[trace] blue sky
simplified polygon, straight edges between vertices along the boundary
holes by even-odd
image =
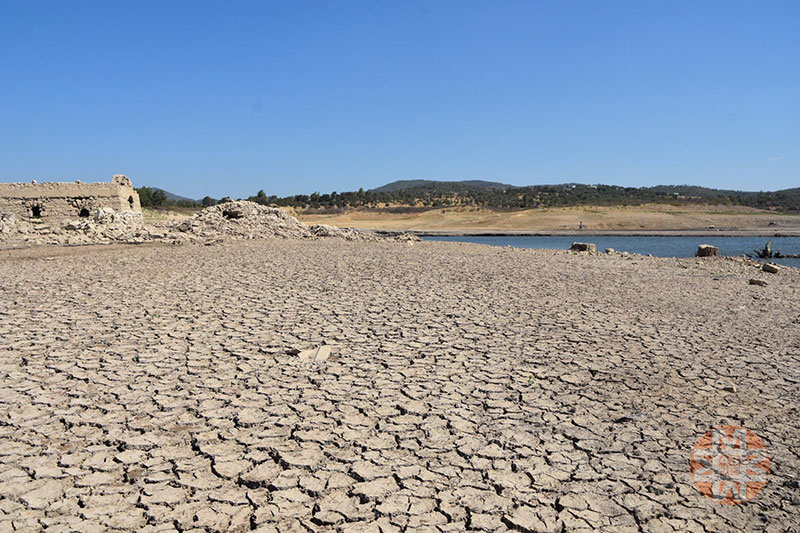
[[[488,179],[520,185],[574,181],[626,185],[689,184],[766,191],[800,184],[800,1],[668,1],[401,1],[259,2],[0,1],[0,180],[106,180],[117,172],[128,174],[136,185],[158,186],[189,197],[247,196],[261,189],[276,195],[372,188],[397,179]]]

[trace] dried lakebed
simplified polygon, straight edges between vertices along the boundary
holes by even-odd
[[[454,243],[307,241],[273,239],[208,246],[128,246],[17,251],[0,257],[0,530],[79,530],[442,531],[516,529],[522,531],[786,531],[800,514],[798,406],[800,402],[800,274],[794,268],[772,275],[733,259],[670,259],[511,249]],[[706,431],[721,425],[745,426],[759,435],[770,452],[771,472],[765,488],[747,504],[723,505],[701,495],[689,476],[691,448]],[[769,281],[766,287],[747,285],[751,277]]]

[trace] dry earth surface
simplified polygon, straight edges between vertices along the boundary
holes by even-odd
[[[522,531],[787,531],[795,528],[800,511],[798,406],[800,402],[800,272],[791,268],[769,275],[738,259],[672,259],[499,248],[455,243],[269,239],[208,246],[122,246],[0,251],[0,531],[24,530],[261,531],[443,531],[516,529]],[[723,506],[703,496],[690,482],[689,457],[693,445],[710,428],[727,424],[744,426],[758,433],[769,450],[772,468],[768,484],[751,502]],[[747,285],[750,277],[769,281],[766,287]]]
[[[762,234],[785,233],[800,234],[800,214],[784,214],[738,206],[691,206],[645,205],[644,206],[612,207],[593,206],[503,211],[474,208],[445,208],[404,214],[385,211],[351,210],[337,214],[312,214],[302,210],[291,213],[307,224],[326,224],[359,228],[401,231],[431,231],[455,233],[468,231],[491,232],[529,231],[534,232],[576,232],[583,221],[587,231],[666,231],[670,232],[707,231],[710,226],[726,231],[742,231]]]

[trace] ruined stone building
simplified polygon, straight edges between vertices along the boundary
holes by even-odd
[[[110,208],[117,212],[141,212],[140,199],[126,175],[116,174],[110,182],[85,183],[78,181],[74,182],[20,183],[0,183],[0,215],[13,215],[22,220],[41,219],[53,221],[89,217],[97,210],[103,208]]]

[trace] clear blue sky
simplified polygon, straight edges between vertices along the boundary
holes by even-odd
[[[185,2],[0,0],[0,180],[107,180],[117,171],[129,175],[136,185],[158,186],[185,196],[247,196],[261,189],[276,195],[371,188],[396,179],[488,179],[520,185],[571,181],[627,185],[688,184],[757,190],[800,186],[800,1],[786,1],[469,1]]]

